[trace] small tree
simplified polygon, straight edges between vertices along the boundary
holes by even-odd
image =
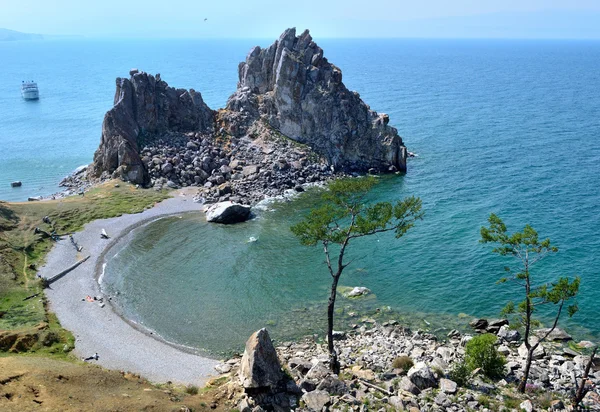
[[[422,219],[421,200],[415,197],[409,197],[394,204],[387,202],[381,202],[370,205],[365,205],[365,197],[377,180],[368,176],[367,178],[337,180],[329,184],[328,189],[323,195],[323,205],[314,209],[299,223],[291,227],[292,232],[300,239],[301,244],[308,246],[322,245],[325,256],[325,262],[332,280],[330,295],[328,303],[328,324],[327,335],[331,369],[339,374],[339,364],[333,341],[333,320],[338,282],[343,271],[352,262],[345,262],[345,252],[351,240],[393,230],[397,239],[401,237],[415,224],[416,219]],[[332,262],[332,248],[335,244],[336,259]]]
[[[524,393],[529,374],[534,351],[556,328],[566,301],[573,299],[578,294],[580,280],[577,276],[571,283],[568,277],[560,277],[556,283],[535,285],[531,277],[531,266],[539,261],[549,254],[558,252],[558,248],[552,245],[549,238],[540,241],[537,233],[531,226],[526,225],[522,232],[516,232],[511,235],[507,234],[507,227],[497,215],[491,214],[488,220],[490,226],[481,228],[481,243],[495,243],[499,245],[492,250],[501,256],[512,256],[520,265],[518,270],[514,271],[509,267],[504,267],[509,276],[500,279],[498,283],[513,282],[522,287],[525,299],[516,306],[513,302],[509,302],[503,310],[504,314],[516,314],[519,321],[525,328],[524,343],[527,350],[526,364],[522,379],[517,390]],[[533,318],[534,311],[540,306],[549,304],[557,305],[555,316],[551,327],[541,335],[538,341],[533,344],[529,340],[533,327],[540,323]],[[569,317],[573,316],[578,310],[576,303],[566,307]]]

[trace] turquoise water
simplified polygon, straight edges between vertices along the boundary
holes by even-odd
[[[576,273],[582,277],[580,309],[570,326],[597,336],[600,331],[598,319],[600,280],[600,77],[600,42],[532,41],[384,40],[318,41],[328,58],[343,70],[345,83],[377,111],[387,112],[410,148],[420,156],[410,160],[408,175],[383,180],[373,198],[386,200],[413,194],[422,198],[427,216],[404,239],[394,242],[383,237],[355,245],[356,260],[344,276],[343,286],[368,286],[376,295],[364,303],[341,301],[340,308],[350,305],[373,315],[391,309],[419,323],[446,314],[449,323],[461,312],[473,315],[495,315],[511,295],[509,286],[494,285],[507,261],[491,256],[490,247],[478,244],[479,229],[491,211],[499,214],[514,231],[528,223],[559,246],[560,252],[537,265],[535,275],[544,280]],[[107,288],[122,290],[116,301],[125,313],[168,339],[215,352],[239,349],[252,330],[268,324],[277,338],[321,331],[328,284],[319,250],[300,247],[287,228],[317,200],[309,195],[260,214],[257,220],[235,227],[208,226],[197,216],[162,220],[133,233],[134,241],[109,262],[106,273]],[[48,190],[65,173],[90,160],[100,138],[101,116],[112,104],[114,77],[134,67],[159,73],[173,86],[198,88],[212,108],[221,107],[236,85],[236,64],[257,41],[57,42],[0,45],[0,70],[0,198],[19,199],[35,186]],[[39,81],[42,99],[32,105],[19,101],[18,85],[23,77]],[[12,191],[6,183],[17,178],[25,182],[21,192]],[[246,243],[251,235],[259,241]]]

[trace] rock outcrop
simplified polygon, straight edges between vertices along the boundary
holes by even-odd
[[[370,168],[386,171],[391,167],[401,171],[406,171],[406,149],[396,129],[389,125],[389,115],[373,112],[361,99],[358,93],[350,91],[343,84],[341,70],[326,59],[322,49],[313,41],[307,29],[298,37],[294,28],[285,31],[276,42],[266,49],[256,47],[251,50],[244,62],[239,64],[239,81],[237,91],[229,98],[223,124],[231,134],[239,136],[252,133],[256,122],[265,123],[289,138],[308,145],[327,158],[336,169],[364,171]]]
[[[239,68],[238,90],[229,98],[226,108],[215,112],[206,105],[198,91],[171,88],[161,78],[133,69],[129,79],[117,78],[114,106],[104,117],[101,142],[89,171],[90,177],[117,178],[146,186],[169,187],[193,186],[204,187],[202,197],[209,201],[224,201],[227,194],[252,204],[261,196],[239,192],[261,188],[269,191],[268,196],[280,194],[286,189],[300,187],[304,183],[319,181],[330,178],[332,173],[374,170],[379,171],[406,171],[406,149],[396,129],[389,125],[389,116],[371,111],[357,93],[348,90],[343,84],[341,71],[323,56],[323,50],[313,42],[308,30],[296,37],[294,29],[287,29],[273,45],[265,49],[254,47]],[[219,188],[226,182],[232,182],[232,190]]]
[[[247,389],[268,388],[274,388],[278,386],[284,377],[275,348],[273,346],[267,330],[263,328],[251,335],[246,344],[240,367],[240,380],[243,387]]]
[[[130,79],[116,78],[116,91],[113,108],[106,113],[102,126],[102,134],[100,146],[95,153],[91,171],[94,176],[100,177],[104,172],[137,184],[147,185],[150,181],[147,169],[139,154],[142,145],[155,139],[168,131],[184,132],[197,131],[211,133],[214,127],[214,113],[204,102],[200,93],[194,90],[176,89],[162,81],[159,74],[155,76],[133,69],[130,73]]]

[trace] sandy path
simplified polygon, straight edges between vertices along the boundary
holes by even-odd
[[[59,241],[47,256],[46,265],[39,270],[40,275],[46,278],[58,273],[77,261],[79,257],[92,256],[74,270],[55,282],[46,291],[51,310],[57,315],[63,327],[71,331],[76,337],[75,355],[85,357],[98,353],[99,359],[97,363],[106,368],[134,372],[156,383],[170,381],[178,383],[202,385],[210,377],[216,375],[214,366],[219,362],[189,353],[147,335],[125,321],[107,305],[101,308],[99,304],[81,300],[86,296],[100,296],[100,289],[95,277],[97,268],[101,266],[102,255],[114,242],[117,238],[129,232],[134,226],[161,216],[191,211],[200,211],[202,206],[193,202],[191,192],[178,192],[175,196],[160,203],[153,208],[138,214],[124,215],[120,217],[94,221],[86,225],[82,231],[73,235],[77,243],[84,248],[78,255],[68,238]],[[102,228],[111,236],[110,240],[101,240],[100,235]]]

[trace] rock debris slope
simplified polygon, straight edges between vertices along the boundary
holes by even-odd
[[[97,178],[104,172],[115,174],[125,180],[145,185],[150,183],[148,171],[139,154],[141,144],[168,132],[212,132],[214,125],[214,113],[204,102],[200,93],[194,90],[176,89],[161,80],[160,74],[153,76],[133,69],[130,73],[130,79],[116,78],[116,90],[113,108],[106,113],[102,126],[102,134],[100,146],[93,157],[92,172]]]

